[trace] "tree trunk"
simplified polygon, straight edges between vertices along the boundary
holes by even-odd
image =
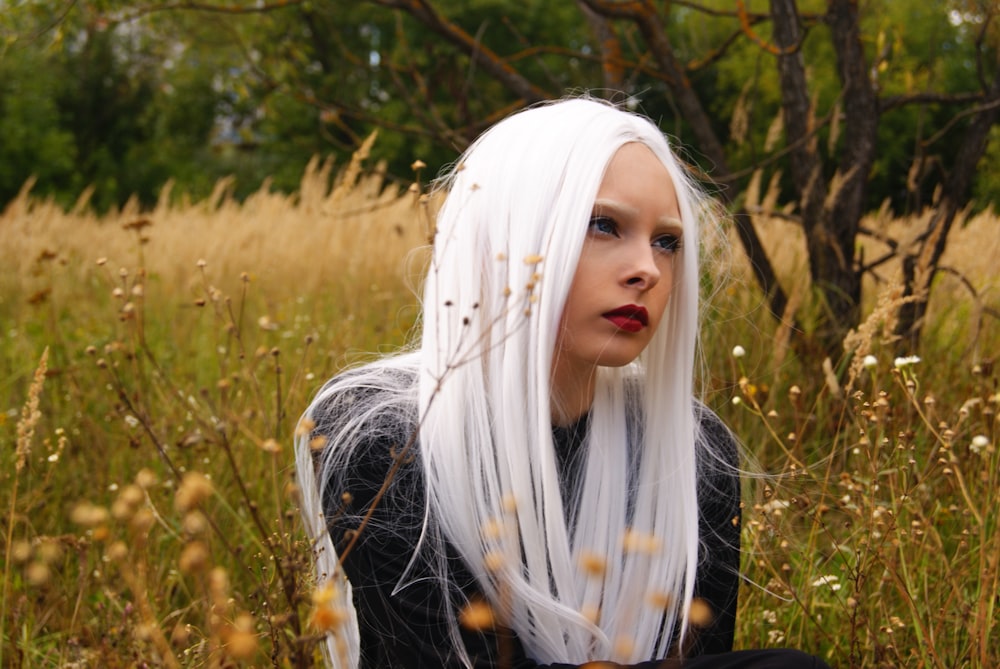
[[[855,259],[854,248],[865,201],[867,180],[873,164],[878,115],[877,100],[867,75],[867,65],[860,39],[856,0],[829,0],[827,18],[836,51],[838,69],[844,92],[845,139],[837,170],[828,183],[823,172],[815,130],[815,111],[812,107],[800,46],[803,36],[795,0],[771,0],[771,10],[782,98],[783,117],[788,144],[794,147],[789,156],[805,234],[813,292],[820,303],[814,335],[819,346],[833,361],[841,358],[843,337],[860,321],[861,274]]]
[[[940,199],[935,203],[936,211],[929,224],[918,254],[907,255],[903,260],[905,296],[914,296],[915,300],[902,305],[899,311],[896,329],[907,354],[919,350],[920,341],[934,277],[945,249],[948,235],[958,212],[967,201],[976,167],[986,150],[991,129],[1000,119],[1000,70],[986,93],[986,99],[979,112],[975,114],[964,135],[953,167],[946,181]]]

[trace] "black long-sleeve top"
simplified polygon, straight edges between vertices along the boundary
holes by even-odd
[[[471,572],[453,547],[446,547],[445,561],[452,581],[461,591],[462,598],[446,607],[445,594],[426,561],[419,559],[410,564],[421,535],[424,518],[424,497],[420,459],[406,456],[386,492],[342,565],[351,583],[359,621],[362,667],[418,669],[462,666],[453,653],[447,616],[462,606],[462,601],[485,599]],[[711,607],[711,623],[697,630],[690,646],[685,643],[685,657],[726,652],[732,649],[739,577],[740,495],[735,441],[716,415],[704,409],[702,417],[702,432],[720,458],[717,463],[700,456],[698,489],[700,548],[694,595]],[[327,491],[325,505],[334,544],[341,553],[382,485],[404,442],[391,444],[380,441],[359,446],[351,460],[344,481],[344,489]],[[542,665],[529,658],[515,634],[508,630],[461,630],[462,640],[474,666],[491,669],[572,668],[571,663]],[[570,427],[552,429],[563,480],[574,475],[574,457],[586,432],[586,416]],[[656,659],[633,666],[648,669],[662,665]],[[344,504],[343,492],[350,492],[350,502]],[[404,585],[396,590],[405,572]]]

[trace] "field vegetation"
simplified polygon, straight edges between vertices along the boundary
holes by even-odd
[[[387,187],[378,167],[362,171],[363,151],[346,167],[312,162],[295,196],[274,193],[267,187],[237,203],[226,180],[205,200],[191,202],[164,191],[156,208],[142,211],[134,204],[97,216],[84,199],[68,210],[25,191],[0,214],[0,409],[2,549],[0,666],[306,667],[319,663],[318,640],[341,616],[312,585],[310,548],[298,523],[291,448],[297,417],[324,379],[348,364],[402,346],[418,321],[417,298],[432,205],[419,180],[410,190]],[[956,223],[936,284],[921,351],[900,350],[889,333],[902,291],[893,264],[881,265],[863,323],[847,340],[843,359],[826,361],[795,344],[792,328],[774,324],[734,242],[716,242],[705,284],[710,287],[703,341],[705,397],[746,445],[748,475],[743,537],[745,582],[741,597],[737,646],[799,646],[820,654],[837,667],[992,667],[1000,664],[1000,513],[997,380],[1000,220],[989,209]],[[804,244],[783,218],[754,219],[794,304],[807,296]],[[867,217],[866,254],[883,252],[879,237],[899,239],[926,226],[882,212]],[[774,195],[747,192],[748,209]]]

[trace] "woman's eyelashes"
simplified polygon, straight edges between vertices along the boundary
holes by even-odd
[[[618,228],[617,224],[612,218],[605,216],[592,216],[589,222],[589,231],[603,235],[618,236]]]
[[[681,239],[678,235],[672,234],[664,234],[657,237],[653,240],[653,245],[659,250],[670,253],[680,250],[681,246]]]
[[[591,217],[588,227],[590,232],[597,235],[613,237],[617,238],[621,236],[619,225],[613,218],[601,215],[596,215]],[[652,246],[659,251],[669,253],[673,253],[677,251],[681,248],[681,238],[679,234],[669,233],[656,235],[651,242]]]

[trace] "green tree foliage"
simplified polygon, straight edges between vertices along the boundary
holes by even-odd
[[[28,52],[12,56],[9,51],[0,58],[0,205],[16,195],[30,176],[39,180],[36,189],[44,193],[67,192],[74,188],[75,156],[75,144],[73,135],[61,122],[61,111],[57,103],[62,81],[58,71],[46,66],[39,54]]]
[[[871,268],[855,257],[862,213],[887,201],[901,214],[930,206],[941,212],[914,248],[896,252],[929,265],[907,277],[934,277],[939,240],[971,197],[989,198],[996,190],[1000,167],[982,162],[999,103],[997,8],[986,0],[951,0],[915,5],[887,0],[673,0],[578,0],[571,2],[484,0],[242,0],[79,2],[40,0],[30,5],[15,34],[47,71],[40,81],[54,81],[37,117],[4,113],[11,137],[23,137],[30,126],[40,148],[65,145],[73,164],[20,157],[12,163],[10,183],[35,171],[45,175],[46,187],[65,193],[94,183],[98,205],[120,203],[133,192],[148,202],[167,177],[197,195],[221,174],[236,173],[238,195],[254,188],[266,174],[279,189],[294,189],[303,164],[313,154],[337,153],[342,159],[376,128],[382,131],[374,153],[403,184],[413,178],[409,164],[419,157],[435,172],[492,122],[522,106],[584,90],[615,98],[656,118],[731,205],[740,238],[777,317],[784,317],[788,301],[757,238],[741,195],[753,174],[776,180],[807,235],[814,300],[812,328],[820,347],[837,358],[842,336],[860,318],[861,278]],[[918,312],[903,319],[904,327],[917,331]],[[931,284],[911,288],[923,296]]]

